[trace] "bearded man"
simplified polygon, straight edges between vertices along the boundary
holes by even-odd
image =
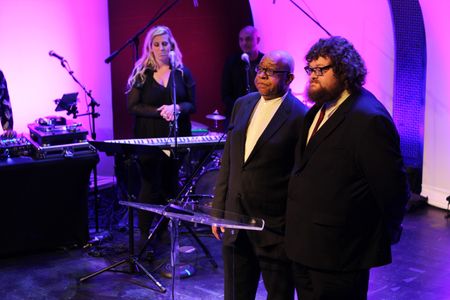
[[[391,116],[379,100],[363,86],[367,72],[364,62],[351,43],[341,37],[332,37],[327,39],[322,39],[312,46],[306,56],[307,65],[305,70],[309,76],[308,96],[315,104],[306,115],[303,132],[296,148],[296,162],[289,182],[285,244],[288,257],[293,261],[294,282],[300,299],[315,299],[352,300],[367,299],[367,294],[370,268],[391,263],[391,245],[399,241],[406,202],[409,198],[409,188],[400,150],[399,136]]]

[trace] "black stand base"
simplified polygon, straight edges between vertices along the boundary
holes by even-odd
[[[148,278],[156,285],[158,289],[156,290],[162,293],[166,293],[166,288],[147,270],[143,267],[139,260],[142,254],[143,254],[148,243],[148,240],[140,252],[141,253],[137,256],[134,255],[134,241],[133,232],[134,228],[133,213],[133,210],[130,206],[128,212],[129,221],[129,248],[130,254],[127,258],[113,264],[100,270],[83,277],[78,281],[81,283],[87,280],[103,273],[110,270],[115,272],[114,268],[121,265],[125,263],[129,264],[131,273],[136,272],[143,271]],[[151,235],[148,239],[150,240]]]
[[[130,271],[132,272],[136,272],[143,271],[146,276],[157,286],[159,292],[164,293],[166,292],[166,288],[147,270],[141,264],[136,257],[132,256],[131,256],[127,258],[102,269],[86,276],[80,278],[79,282],[81,283],[87,280],[103,273],[107,271],[117,271],[114,268],[126,263],[130,264]]]
[[[180,279],[184,279],[192,276],[195,274],[196,270],[193,265],[187,264],[181,264],[177,266],[176,272],[178,273],[177,275]],[[171,279],[172,277],[172,267],[170,263],[167,263],[163,265],[161,272],[161,274],[163,277]]]

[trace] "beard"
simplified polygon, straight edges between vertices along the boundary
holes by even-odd
[[[345,88],[344,85],[339,84],[339,82],[335,82],[337,83],[327,88],[321,86],[318,88],[314,90],[312,90],[310,86],[308,86],[307,95],[309,99],[310,100],[317,104],[321,105],[328,102],[334,101],[340,97]]]

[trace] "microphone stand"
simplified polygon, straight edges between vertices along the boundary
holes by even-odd
[[[139,52],[138,48],[139,46],[139,38],[141,34],[142,34],[152,25],[166,13],[174,6],[179,2],[179,0],[175,0],[165,8],[166,3],[163,4],[158,10],[155,16],[142,28],[137,32],[124,44],[117,50],[112,53],[105,59],[105,63],[109,63],[130,44],[133,44],[133,56],[134,64],[138,60]],[[129,206],[129,214],[131,214],[131,219],[129,222],[129,236],[130,244],[129,242],[130,251],[134,247],[134,243],[133,228],[134,228],[133,221],[133,208]],[[128,195],[129,199],[132,196]],[[130,190],[127,192],[130,193]]]
[[[95,111],[95,107],[101,106],[93,97],[91,93],[91,90],[87,90],[85,86],[75,77],[73,69],[71,70],[66,60],[62,58],[61,65],[68,73],[72,78],[82,89],[89,98],[90,102],[88,105],[88,112],[83,114],[77,114],[76,105],[68,111],[69,116],[72,112],[74,120],[75,119],[80,116],[90,116],[90,129],[91,137],[95,142],[96,138],[96,132],[95,119],[101,115]],[[96,233],[100,232],[99,231],[99,200],[98,179],[97,164],[93,168],[94,192],[94,205],[95,227]]]
[[[246,62],[245,60],[245,64],[246,80],[246,94],[249,94],[250,92],[250,81],[249,76],[250,62]]]
[[[179,113],[176,108],[177,102],[176,87],[175,76],[176,70],[175,63],[171,61],[171,73],[170,75],[172,83],[171,86],[171,95],[173,107],[173,121],[170,122],[171,132],[173,129],[174,145],[173,152],[175,161],[179,160],[178,159],[178,145],[177,141],[178,137],[178,119]]]
[[[168,203],[163,210],[169,211],[171,209],[176,209],[178,203],[179,203],[186,207],[187,201],[183,204],[182,199],[187,199],[192,189],[192,184],[193,180],[207,160],[216,149],[224,137],[226,133],[225,131],[216,144],[215,143],[210,151],[199,164],[195,170],[186,181],[180,191],[175,198],[169,199]],[[177,103],[176,84],[176,73],[175,58],[171,56],[170,59],[170,65],[171,71],[170,78],[172,82],[171,85],[171,94],[173,109],[173,120],[170,124],[170,133],[173,129],[174,144],[173,151],[173,159],[175,160],[175,164],[178,166],[179,155],[177,138],[178,140],[178,119],[179,113],[176,108]],[[149,244],[155,235],[160,229],[166,216],[161,215],[154,228],[150,233],[144,245],[143,245],[136,258],[138,260],[141,258]],[[185,227],[200,246],[214,268],[217,268],[217,264],[209,251],[189,225],[184,224]],[[173,262],[175,256],[174,249],[171,249],[171,261]],[[172,262],[172,274],[175,274],[176,265]],[[175,276],[172,276],[172,288],[175,284]],[[172,228],[178,225],[172,224]],[[172,239],[174,234],[172,230]]]
[[[303,9],[294,1],[292,0],[288,0],[296,7],[312,21],[319,27],[329,36],[331,37],[332,36],[330,32],[329,32],[317,21],[312,17]],[[274,4],[275,4],[275,0],[274,0]]]
[[[126,259],[121,261],[101,270],[80,279],[81,282],[114,268],[126,262],[130,263],[130,269],[139,268],[156,284],[160,292],[164,293],[167,290],[138,262],[144,252],[148,243],[153,235],[151,233],[145,245],[137,257],[134,254],[134,225],[133,208],[130,206],[128,210],[128,220],[129,248],[130,256]],[[133,54],[134,64],[138,59],[139,36],[143,33],[153,24],[174,6],[179,2],[179,0],[175,0],[163,10],[164,4],[163,4],[154,17],[141,29],[136,33],[124,44],[105,59],[105,63],[109,63],[130,44],[133,44]],[[96,229],[98,232],[98,209],[96,206]],[[131,178],[131,161],[128,166],[129,170],[127,176]],[[128,198],[131,199],[131,188],[129,183],[128,192]],[[94,187],[97,185],[95,178]],[[96,179],[96,168],[94,175]],[[159,220],[158,225],[163,220]],[[130,178],[127,179],[130,181]]]
[[[175,72],[176,74],[175,58],[170,55],[170,63],[171,73],[170,75],[172,83],[171,86],[171,95],[173,107],[173,121],[171,121],[170,126],[171,130],[169,132],[173,130],[174,143],[173,154],[173,158],[178,170],[178,161],[179,160],[178,153],[178,117],[179,113],[177,112],[176,105],[176,91]],[[174,277],[176,266],[175,260],[176,254],[174,253],[178,250],[171,248],[171,252],[172,278],[172,299],[176,299],[174,297],[175,276]],[[172,228],[178,228],[176,225],[171,223],[171,240],[176,239],[178,242],[178,231]],[[178,245],[174,245],[174,243],[171,243],[171,247],[178,247]],[[158,225],[161,223],[162,219],[160,219],[157,224]],[[166,207],[166,209],[170,207],[170,202]],[[177,174],[171,174],[178,177],[178,172],[177,170]],[[177,220],[171,220],[171,222],[177,222]],[[158,230],[156,227],[154,231]],[[145,245],[144,249],[147,247]],[[164,216],[161,217],[164,218]]]
[[[165,2],[158,10],[155,16],[149,20],[149,22],[142,28],[138,31],[124,44],[117,50],[112,53],[105,59],[105,63],[109,63],[130,44],[133,44],[133,63],[137,62],[139,55],[139,49],[138,51],[139,43],[139,37],[152,25],[179,2],[179,0],[175,0],[166,6]],[[132,207],[129,207],[128,213],[129,215],[129,222],[128,226],[129,240],[130,256],[134,258],[134,225],[133,216],[134,212]],[[131,188],[127,192],[130,200],[133,197],[129,194],[131,193]],[[131,162],[129,162],[128,168],[131,168]],[[128,174],[129,178],[131,173],[129,170]],[[130,178],[127,179],[130,180]]]
[[[105,63],[109,63],[121,52],[130,44],[134,45],[134,56],[135,61],[137,60],[138,44],[139,36],[143,33],[153,24],[167,12],[176,4],[180,1],[178,0],[174,0],[170,5],[160,12],[154,17],[141,29],[136,33],[124,44],[117,50],[115,51],[109,56],[105,59]]]

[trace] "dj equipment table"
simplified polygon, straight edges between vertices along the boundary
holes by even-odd
[[[37,160],[30,157],[19,157],[0,160],[0,199],[2,210],[2,215],[0,219],[0,257],[13,254],[76,244],[83,245],[89,240],[88,217],[88,200],[89,180],[91,171],[98,162],[98,155],[94,152],[70,158],[63,157]]]

